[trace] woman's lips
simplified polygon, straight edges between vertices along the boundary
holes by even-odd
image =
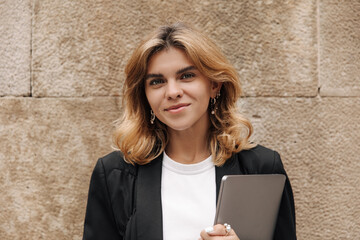
[[[186,108],[186,107],[190,105],[191,104],[178,104],[176,105],[170,106],[170,107],[165,109],[165,111],[171,112],[172,113],[176,113],[181,111]]]

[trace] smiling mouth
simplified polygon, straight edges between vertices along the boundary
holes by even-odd
[[[190,105],[191,104],[177,104],[179,105],[175,105],[165,109],[165,111],[174,111],[182,109]]]

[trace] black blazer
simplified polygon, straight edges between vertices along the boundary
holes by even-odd
[[[157,158],[148,164],[142,166],[129,164],[124,161],[121,153],[117,151],[99,159],[96,165],[91,178],[84,227],[83,240],[136,240],[162,240],[162,224],[161,185],[162,155]],[[217,196],[219,191],[221,179],[224,175],[253,174],[273,174],[277,173],[286,175],[286,181],[279,211],[278,218],[274,235],[274,240],[296,240],[295,212],[293,195],[290,183],[282,164],[279,154],[258,144],[257,146],[249,150],[244,150],[234,155],[221,167],[216,167],[216,182]]]

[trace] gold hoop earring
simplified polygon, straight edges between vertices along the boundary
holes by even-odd
[[[150,110],[151,117],[150,118],[150,123],[153,124],[154,124],[155,119],[156,117],[153,111],[154,110]]]
[[[216,105],[216,98],[211,98],[211,114],[214,115],[215,115],[215,112],[217,108]]]
[[[220,90],[213,99],[212,97],[211,100],[211,110],[212,108],[211,113],[213,115],[215,115],[215,112],[217,109],[216,103],[218,98],[220,97]]]

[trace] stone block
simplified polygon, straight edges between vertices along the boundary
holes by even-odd
[[[112,150],[111,143],[112,122],[119,117],[119,100],[115,98],[102,98],[75,99],[60,99],[4,98],[0,100],[0,168],[0,184],[1,188],[0,201],[1,206],[0,217],[0,239],[81,239],[87,199],[87,194],[91,173],[97,159]]]
[[[29,0],[23,1],[16,0],[16,1],[7,0],[0,2],[0,14],[1,18],[0,31],[0,96],[30,96],[30,56],[31,52],[30,48],[31,42],[31,13],[30,2]]]
[[[320,64],[319,68],[320,94],[323,96],[360,96],[360,2],[356,0],[342,1],[341,2],[334,0],[327,1],[321,0],[319,6],[320,19],[319,34],[319,54]]]
[[[88,96],[119,95],[124,78],[123,73],[124,66],[132,51],[141,39],[152,30],[160,25],[178,20],[186,21],[208,33],[221,48],[238,70],[244,85],[245,95],[258,96],[315,96],[317,92],[316,5],[316,0],[290,1],[283,2],[271,1],[217,1],[146,1],[142,0],[132,1],[76,1],[45,1],[35,1],[34,8],[33,54],[33,96]]]
[[[307,239],[318,240],[335,238],[342,239],[356,239],[360,234],[360,213],[358,209],[360,202],[360,190],[359,186],[360,172],[360,148],[357,144],[360,140],[360,134],[358,126],[358,117],[360,113],[360,98],[247,98],[239,100],[239,106],[251,120],[255,128],[254,141],[277,150],[281,154],[283,162],[292,183],[295,199],[297,219],[297,227],[298,239]]]
[[[310,0],[303,1],[244,1],[240,4],[235,0],[231,6],[227,2],[223,2],[223,8],[214,8],[213,14],[221,16],[210,24],[205,26],[210,27],[213,38],[220,44],[231,61],[238,70],[244,87],[244,95],[249,96],[316,96],[318,85],[317,73],[316,18],[316,1]]]

